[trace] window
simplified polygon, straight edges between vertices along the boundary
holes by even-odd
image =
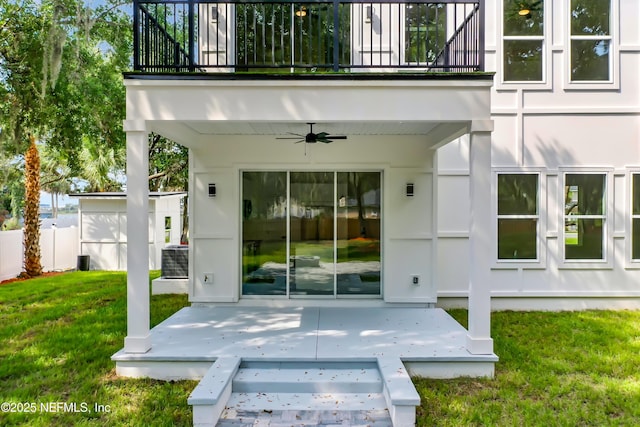
[[[606,177],[605,173],[588,174],[566,173],[564,184],[564,238],[565,260],[605,260],[606,186]]]
[[[518,0],[504,0],[503,27],[503,79],[507,82],[534,81],[541,82],[543,78],[544,21],[543,0],[525,2]]]
[[[611,69],[611,27],[610,23],[611,17],[611,7],[610,0],[570,0],[570,41],[571,45],[570,76],[572,82],[582,82],[593,81],[597,82],[610,81],[612,76]]]
[[[164,219],[165,242],[166,243],[170,243],[171,241],[171,228],[172,230],[171,223],[171,217],[167,215]]]
[[[632,174],[632,218],[631,233],[632,231],[631,242],[632,246],[631,251],[631,258],[634,260],[640,260],[640,173]]]
[[[537,242],[539,219],[538,194],[539,183],[539,175],[535,173],[520,173],[516,174],[498,174],[497,227],[497,254],[499,260],[538,260],[538,246]]]
[[[447,41],[446,26],[446,4],[413,3],[405,5],[405,58],[408,63],[426,64],[431,63],[435,60]]]

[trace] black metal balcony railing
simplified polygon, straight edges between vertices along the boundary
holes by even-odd
[[[435,72],[471,72],[484,70],[484,31],[483,0],[443,0],[436,2],[413,0],[362,1],[358,0],[323,0],[300,2],[281,0],[229,0],[222,2],[207,0],[134,0],[134,70],[152,73],[177,72],[226,72],[284,70],[295,72],[330,71],[393,71],[411,69]]]

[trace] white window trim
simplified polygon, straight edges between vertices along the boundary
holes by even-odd
[[[498,0],[497,17],[496,21],[500,40],[497,44],[496,48],[498,61],[496,65],[499,77],[496,86],[497,89],[513,89],[521,87],[530,90],[547,90],[552,88],[551,52],[550,33],[550,29],[552,22],[552,3],[546,0],[543,0],[543,34],[540,36],[504,36],[504,0]],[[542,40],[542,80],[538,81],[506,81],[504,70],[504,40]]]
[[[612,168],[584,167],[579,168],[559,168],[558,214],[558,226],[559,230],[558,243],[559,269],[613,269],[614,241],[614,177]],[[565,217],[564,204],[565,206],[564,193],[565,183],[567,174],[582,174],[586,175],[601,174],[605,176],[605,190],[604,192],[605,202],[603,215],[584,215],[580,218],[604,218],[603,237],[603,260],[584,259],[567,260],[565,256]]]
[[[610,0],[610,34],[602,36],[576,35],[571,35],[571,0],[565,0],[563,4],[566,12],[565,15],[566,40],[565,57],[564,89],[569,90],[582,90],[586,89],[591,90],[597,89],[608,90],[614,90],[619,89],[620,85],[619,70],[619,63],[620,59],[618,38],[619,30],[619,0]],[[571,74],[571,62],[572,40],[609,40],[609,80],[583,81],[572,81]]]
[[[633,227],[633,218],[640,218],[640,214],[634,215],[632,211],[633,209],[633,175],[640,175],[640,167],[636,168],[628,168],[626,175],[626,182],[628,189],[626,193],[626,204],[627,208],[625,210],[625,224],[627,225],[625,228],[625,238],[626,268],[629,269],[640,269],[640,259],[633,259],[632,256],[633,234],[632,235]]]
[[[492,212],[492,246],[492,254],[493,263],[491,269],[545,269],[547,264],[547,246],[546,242],[547,234],[547,216],[546,195],[547,191],[546,186],[547,179],[543,168],[497,168],[492,171],[492,196],[491,200]],[[520,215],[518,216],[510,215],[509,218],[537,218],[537,236],[536,240],[537,248],[537,258],[528,260],[526,259],[498,259],[498,220],[499,216],[497,211],[498,183],[498,176],[503,174],[538,174],[537,215]]]

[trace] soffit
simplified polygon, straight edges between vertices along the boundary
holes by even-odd
[[[244,122],[236,121],[214,122],[183,122],[185,126],[198,135],[257,135],[286,136],[290,134],[298,134],[303,135],[309,132],[309,125],[304,122]],[[381,122],[318,122],[314,124],[313,129],[315,133],[324,132],[334,135],[427,135],[438,123],[431,122]]]

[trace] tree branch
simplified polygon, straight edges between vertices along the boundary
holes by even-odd
[[[149,175],[148,179],[149,181],[163,177],[169,174],[170,172],[169,170],[165,170],[165,171],[160,172],[150,175]]]
[[[59,182],[67,178],[67,177],[63,175],[54,179],[48,180],[50,181],[41,182],[41,187],[44,187],[56,182]]]

